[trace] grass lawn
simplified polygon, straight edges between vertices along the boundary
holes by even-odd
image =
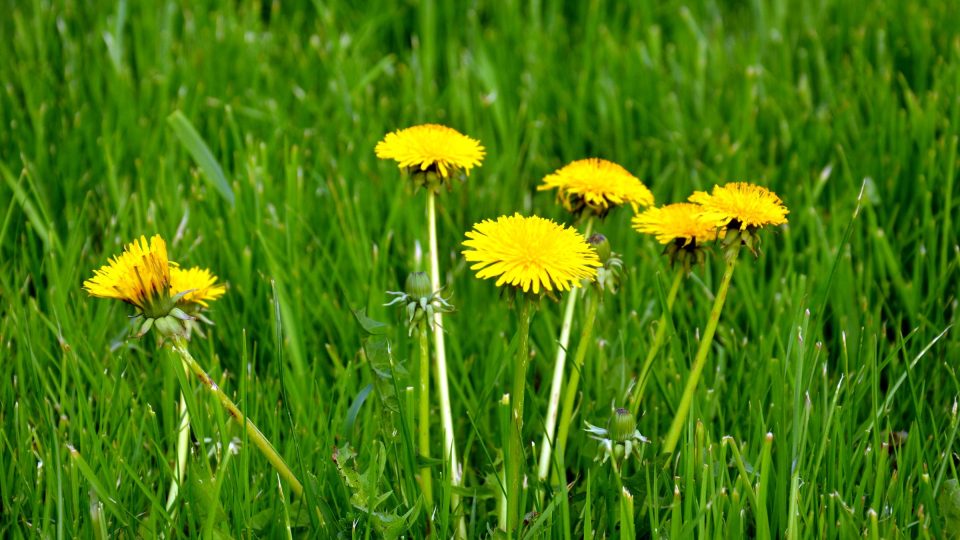
[[[799,538],[951,538],[960,532],[958,453],[960,234],[960,15],[953,1],[814,0],[581,2],[230,2],[5,0],[0,21],[0,537],[12,538],[266,537]],[[666,444],[725,272],[723,246],[706,246],[706,262],[686,275],[664,320],[675,272],[656,239],[633,230],[629,203],[592,222],[623,261],[618,293],[583,293],[573,312],[564,390],[579,376],[564,455],[546,460],[550,473],[537,474],[567,294],[539,299],[526,340],[517,334],[526,297],[477,277],[461,251],[474,223],[520,212],[586,230],[541,184],[544,177],[573,160],[596,156],[619,163],[650,188],[659,206],[730,181],[749,181],[772,189],[789,209],[788,224],[759,229],[759,256],[741,249],[726,301],[672,453]],[[165,237],[171,261],[211,269],[228,288],[204,313],[212,322],[187,347],[211,383],[183,370],[182,353],[156,329],[137,340],[133,306],[89,296],[82,284],[135,238]],[[373,150],[388,132],[425,122],[451,126],[486,147],[482,163],[436,196],[437,256],[443,295],[456,309],[442,317],[450,416],[445,417],[433,335],[408,332],[405,309],[386,305],[414,271],[430,271],[428,198],[393,161],[378,159]],[[607,428],[613,407],[628,407],[660,327],[665,329],[638,403],[639,454],[606,460],[586,424]],[[219,389],[267,438],[303,488],[278,474],[240,419],[223,407],[210,388]],[[527,359],[521,432],[510,412],[519,357]],[[449,467],[448,432],[463,476]],[[179,437],[181,399],[191,422]],[[429,370],[429,398],[423,402],[419,383]],[[583,365],[570,361],[583,341]]]

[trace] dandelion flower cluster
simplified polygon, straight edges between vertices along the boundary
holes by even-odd
[[[122,253],[94,272],[94,276],[84,282],[83,287],[91,296],[119,300],[133,305],[137,311],[137,316],[145,319],[139,335],[143,334],[156,325],[164,334],[178,333],[189,337],[190,331],[199,328],[193,323],[197,317],[205,321],[198,311],[225,294],[225,285],[217,283],[217,277],[208,270],[197,267],[184,269],[168,259],[166,243],[161,236],[155,235],[148,241],[144,235],[127,245]]]
[[[692,203],[676,203],[658,207],[649,208],[632,218],[632,226],[639,232],[654,235],[660,244],[680,243],[681,247],[693,244],[701,244],[717,239],[717,229],[702,218],[700,206]]]
[[[472,168],[480,165],[485,155],[485,149],[478,141],[462,134],[454,129],[439,124],[424,124],[400,130],[387,134],[385,138],[376,145],[375,152],[378,158],[395,160],[401,169],[405,169],[412,173],[427,173],[432,172],[439,175],[441,181],[447,179],[461,169],[468,176]]]
[[[558,198],[569,212],[578,214],[587,209],[602,217],[614,207],[629,203],[636,212],[639,207],[652,205],[654,201],[652,193],[642,182],[618,164],[598,158],[590,158],[572,162],[544,178],[543,184],[538,187],[539,191],[557,189]]]
[[[719,228],[735,228],[741,230],[755,229],[768,225],[779,225],[787,223],[786,216],[789,212],[777,195],[763,187],[748,183],[735,182],[720,186],[714,186],[711,193],[699,191],[689,197],[689,201],[701,205],[701,219],[712,227]]]
[[[486,220],[474,225],[473,230],[466,233],[468,239],[463,243],[467,248],[463,253],[466,261],[474,263],[471,267],[481,279],[497,277],[496,286],[509,285],[538,295],[539,291],[568,290],[573,286],[579,286],[581,279],[593,279],[601,263],[596,253],[587,243],[583,236],[575,230],[538,216],[524,217],[518,213],[512,216],[501,216],[496,221]]]

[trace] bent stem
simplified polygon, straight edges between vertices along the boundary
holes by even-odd
[[[557,455],[560,463],[564,464],[566,442],[568,437],[582,369],[587,351],[590,345],[593,330],[601,299],[601,292],[594,290],[595,294],[587,299],[588,305],[587,312],[580,338],[575,354],[563,402],[563,406],[559,424],[559,429],[556,440]]]
[[[419,412],[418,432],[419,436],[419,452],[422,457],[430,458],[430,443],[429,392],[430,365],[429,356],[429,340],[426,320],[421,320],[418,328],[420,353],[419,376],[420,389],[418,406]],[[420,469],[420,477],[424,498],[428,509],[432,509],[433,503],[431,467],[425,466]]]
[[[533,301],[522,292],[518,299],[519,305],[518,320],[519,324],[518,333],[517,354],[514,366],[512,394],[510,398],[513,427],[511,431],[509,459],[507,466],[508,478],[507,488],[508,510],[508,533],[518,533],[522,514],[521,504],[522,494],[522,471],[524,463],[522,430],[523,426],[523,412],[527,369],[529,362],[529,331],[533,310]]]
[[[180,356],[182,360],[191,373],[197,377],[208,391],[214,395],[232,418],[243,426],[249,439],[257,446],[281,477],[290,484],[292,490],[297,497],[301,496],[303,491],[302,485],[270,442],[260,431],[251,420],[244,416],[232,400],[225,394],[196,361],[187,349],[185,340],[181,337],[173,337],[173,348]]]
[[[179,493],[179,489],[184,480],[189,444],[190,418],[183,392],[181,392],[178,410],[180,417],[180,422],[178,428],[177,448],[176,473],[174,480],[172,480],[166,504],[166,509],[172,516],[174,512],[172,508]],[[182,368],[187,369],[185,363]]]
[[[458,463],[450,400],[442,319],[442,315],[438,310],[434,315],[433,323],[438,391],[440,402],[441,422],[444,435],[444,451],[451,477],[451,485],[456,488],[462,485],[462,472]],[[436,219],[436,193],[432,190],[428,190],[427,201],[431,288],[435,291],[441,288],[438,256],[438,249]],[[466,526],[462,514],[458,522],[458,537],[466,538]],[[451,493],[450,507],[456,509],[459,505],[459,496],[454,493],[458,490],[452,489]]]
[[[666,305],[664,310],[658,323],[658,327],[652,344],[645,359],[639,375],[635,392],[629,409],[639,418],[640,416],[640,406],[645,388],[653,362],[657,355],[663,343],[668,325],[668,319],[671,315],[673,306],[684,274],[684,270],[678,267],[666,300]]]
[[[568,295],[558,346],[555,362],[548,406],[545,421],[538,472],[538,476],[541,481],[546,479],[550,468],[550,462],[553,445],[563,381],[564,368],[569,344],[573,317],[579,293],[578,288],[573,288]],[[594,220],[588,219],[585,229],[584,236],[589,238]]]
[[[668,433],[663,452],[668,454],[674,451],[692,404],[698,381],[705,366],[706,358],[712,342],[725,301],[736,263],[741,243],[737,241],[726,253],[726,268],[712,307],[708,321],[677,411]]]

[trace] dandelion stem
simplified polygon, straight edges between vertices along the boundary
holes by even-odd
[[[509,533],[518,532],[522,514],[521,504],[523,481],[522,469],[524,464],[522,431],[523,425],[523,412],[527,369],[529,362],[529,331],[533,310],[533,301],[524,294],[518,297],[519,306],[518,319],[519,326],[517,336],[517,354],[514,366],[512,394],[510,398],[511,408],[511,417],[514,424],[510,439],[510,452],[508,466],[508,517]]]
[[[562,388],[564,369],[570,338],[573,317],[580,289],[574,288],[568,294],[555,362],[553,376],[545,422],[538,472],[538,476],[541,481],[546,479],[550,469],[551,456]],[[584,237],[589,237],[592,229],[593,219],[587,221],[584,233]]]
[[[426,319],[420,321],[418,331],[420,354],[420,375],[419,379],[420,385],[420,392],[418,397],[419,417],[418,427],[419,437],[419,452],[422,457],[430,458],[430,440],[429,393],[430,364],[429,353],[429,337]],[[433,503],[431,468],[425,465],[420,471],[423,494],[428,509],[432,509]]]
[[[586,315],[571,369],[563,402],[557,437],[555,442],[560,463],[564,463],[566,442],[568,437],[581,374],[587,351],[590,345],[597,314],[599,309],[601,294],[597,291],[594,295],[586,298],[588,305]]]
[[[178,410],[180,418],[180,422],[178,427],[176,469],[176,477],[171,483],[166,505],[167,512],[172,512],[172,508],[179,493],[179,489],[183,482],[185,474],[189,444],[190,418],[183,392],[181,392]],[[182,363],[183,370],[187,370],[187,363]]]
[[[668,433],[663,449],[664,453],[672,453],[675,449],[688,414],[691,407],[699,378],[705,366],[707,356],[717,327],[737,261],[737,257],[740,249],[740,241],[732,245],[726,253],[726,267],[703,335],[686,385],[677,411]]]
[[[462,473],[458,463],[452,417],[452,412],[449,392],[444,337],[441,312],[435,311],[433,323],[437,377],[437,386],[440,402],[441,421],[444,435],[444,455],[448,463],[451,479],[451,485],[455,487],[462,485]],[[436,193],[432,190],[428,190],[427,197],[428,228],[430,260],[430,278],[433,291],[439,290],[441,286],[438,257],[438,248],[436,220]],[[458,537],[466,538],[466,525],[461,514],[458,525]],[[459,497],[450,490],[451,494],[450,507],[456,509],[459,503]]]
[[[653,343],[648,351],[639,375],[635,392],[629,409],[639,417],[641,402],[653,362],[663,344],[668,325],[668,319],[671,315],[673,306],[685,271],[681,268],[677,268],[673,281],[666,300],[666,306],[659,320]]]
[[[173,347],[178,353],[190,372],[198,378],[207,390],[213,394],[234,420],[243,425],[249,439],[257,446],[283,479],[291,485],[292,490],[296,496],[302,495],[303,489],[302,485],[270,442],[260,431],[253,422],[244,415],[230,398],[225,394],[196,361],[187,349],[185,339],[176,336],[173,340]]]

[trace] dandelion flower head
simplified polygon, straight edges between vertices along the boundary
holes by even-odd
[[[170,269],[170,294],[175,297],[180,294],[186,292],[179,300],[180,303],[194,303],[204,307],[208,307],[208,301],[214,301],[221,297],[226,291],[226,287],[222,284],[217,284],[217,277],[208,269],[197,267],[186,269],[175,266]]]
[[[567,210],[577,214],[588,208],[598,215],[603,216],[614,207],[628,203],[636,210],[640,207],[652,205],[654,201],[653,195],[643,183],[620,165],[603,159],[591,158],[572,162],[545,177],[538,190],[557,189],[558,198]]]
[[[148,241],[144,235],[127,245],[122,254],[111,259],[108,264],[95,271],[93,277],[84,282],[83,287],[91,296],[121,300],[135,306],[142,311],[149,311],[156,301],[168,293],[171,278],[166,243],[160,235],[155,235]]]
[[[770,225],[779,225],[787,223],[786,216],[789,212],[777,195],[763,187],[748,183],[736,182],[714,187],[711,193],[699,191],[690,196],[688,201],[701,205],[701,219],[711,226],[718,228],[737,228],[741,230],[755,229]]]
[[[633,217],[632,222],[633,228],[639,232],[654,235],[660,244],[667,244],[678,241],[682,246],[701,244],[717,239],[717,228],[701,218],[701,206],[690,203],[676,203],[658,207],[652,207]]]
[[[502,216],[495,220],[485,220],[474,225],[472,230],[466,233],[467,239],[463,244],[469,249],[462,251],[466,260],[472,263],[471,269],[475,271],[478,278],[484,279],[497,277],[496,286],[509,285],[537,295],[541,291],[568,290],[573,286],[579,286],[582,279],[593,279],[601,263],[594,249],[589,246],[583,236],[573,228],[562,226],[548,219],[535,216],[525,217],[518,213],[511,216]]]
[[[400,168],[415,172],[435,171],[443,179],[449,178],[455,172],[462,169],[468,176],[472,168],[480,165],[485,155],[485,149],[478,141],[460,133],[454,129],[439,124],[424,124],[403,129],[387,134],[385,138],[376,145],[375,152],[378,158],[395,160]]]

